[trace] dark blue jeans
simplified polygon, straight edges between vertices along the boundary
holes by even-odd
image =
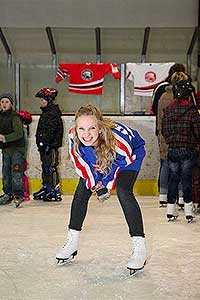
[[[167,159],[161,159],[160,162],[160,168],[159,185],[159,190],[160,194],[162,194],[166,195],[168,191],[169,174],[170,172],[168,161]]]
[[[168,159],[161,159],[160,162],[160,179],[159,181],[160,187],[159,191],[161,195],[162,194],[167,195],[168,193],[169,181],[170,175],[170,171]],[[181,182],[180,180],[178,187],[177,194],[177,198],[179,197],[183,197],[182,186]]]
[[[129,232],[130,236],[144,236],[143,222],[141,210],[139,205],[133,193],[133,187],[137,177],[138,172],[129,170],[124,170],[118,174],[116,185],[116,189],[118,198],[120,203],[127,223],[129,228]],[[80,231],[82,228],[83,223],[87,213],[88,202],[92,194],[91,190],[85,187],[84,182],[82,178],[80,178],[79,183],[76,189],[73,199],[71,209],[71,213],[69,225],[69,229],[74,229]]]
[[[2,152],[2,175],[3,189],[4,193],[9,194],[13,194],[16,196],[23,197],[24,195],[24,178],[23,180],[24,172],[24,162],[25,156],[23,151],[19,149],[20,150],[14,149],[3,149]]]
[[[176,202],[176,198],[179,182],[181,182],[182,183],[183,195],[184,202],[188,203],[192,202],[192,174],[196,159],[195,151],[193,149],[183,148],[169,148],[168,153],[168,160],[170,171],[169,185],[168,192],[168,203],[172,204]]]

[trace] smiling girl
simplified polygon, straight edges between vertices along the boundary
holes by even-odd
[[[68,234],[68,240],[66,244],[56,256],[59,264],[69,262],[73,257],[77,255],[79,235],[87,212],[88,202],[93,192],[95,192],[98,199],[102,201],[108,198],[110,189],[115,189],[127,223],[133,247],[133,252],[128,262],[127,267],[131,274],[143,269],[146,261],[146,250],[143,223],[141,211],[137,201],[133,193],[133,188],[145,154],[144,141],[136,131],[121,123],[115,123],[108,118],[104,118],[100,110],[95,106],[88,104],[80,107],[75,115],[75,126],[69,130],[69,152],[77,173],[80,177],[80,179],[73,198]]]

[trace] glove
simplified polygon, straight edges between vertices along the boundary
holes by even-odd
[[[97,199],[101,202],[102,202],[102,203],[110,197],[110,193],[108,189],[106,187],[102,187],[96,190]]]

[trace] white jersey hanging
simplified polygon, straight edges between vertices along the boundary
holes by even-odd
[[[168,75],[168,72],[170,68],[174,63],[175,62],[170,62],[168,63],[127,63],[126,66],[126,78],[132,81],[134,81],[134,93],[135,95],[144,96],[152,96],[153,92],[153,91],[158,84],[165,80]]]

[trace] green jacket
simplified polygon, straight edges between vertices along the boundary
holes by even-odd
[[[22,148],[22,150],[25,150],[25,143],[22,123],[18,116],[12,108],[10,110],[3,112],[1,109],[0,114],[0,132],[4,137],[4,141],[0,143],[0,147],[1,149],[12,148]]]

